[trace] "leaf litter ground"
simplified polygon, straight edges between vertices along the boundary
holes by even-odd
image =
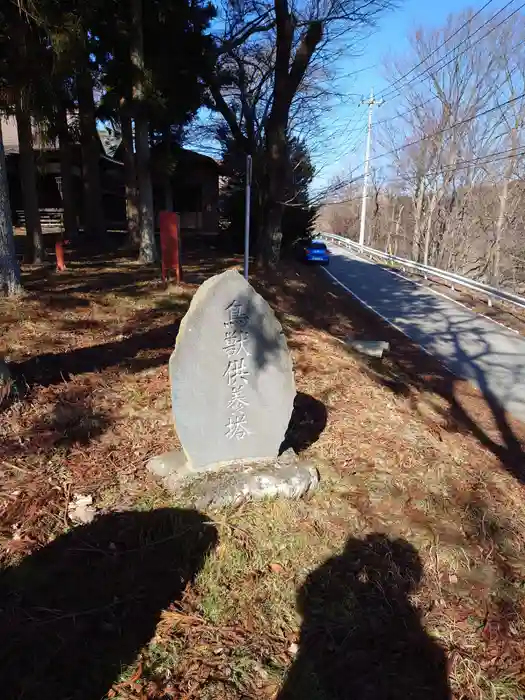
[[[525,696],[525,530],[523,426],[498,413],[472,386],[455,378],[329,282],[320,271],[288,263],[278,273],[252,280],[280,315],[294,360],[298,395],[297,415],[290,438],[295,447],[319,463],[323,486],[309,501],[259,503],[211,514],[211,524],[219,536],[194,575],[187,576],[179,596],[162,602],[149,636],[103,690],[109,698],[293,698],[280,689],[288,670],[304,656],[300,592],[316,571],[336,572],[338,566],[321,566],[353,543],[403,542],[422,564],[421,580],[410,591],[410,605],[425,632],[443,649],[452,697],[456,699],[518,699]],[[15,385],[0,413],[2,482],[0,532],[4,575],[9,577],[66,533],[78,531],[68,518],[68,506],[77,494],[91,496],[99,514],[148,513],[177,504],[149,478],[143,466],[149,457],[178,445],[170,414],[167,365],[179,324],[200,281],[241,261],[200,249],[188,254],[184,284],[166,289],[157,279],[157,272],[118,257],[74,263],[61,275],[35,270],[25,273],[26,296],[20,301],[0,301],[1,353],[14,373]],[[345,636],[337,651],[345,669],[357,658],[373,658],[376,649],[389,646],[391,604],[373,601],[373,645],[367,632]],[[391,341],[391,351],[384,361],[366,360],[349,352],[343,341],[348,334]],[[321,626],[336,640],[335,620],[352,620],[347,602],[333,595]],[[54,671],[45,646],[33,681],[43,699]],[[78,687],[94,688],[96,650],[91,664],[88,659]],[[9,663],[26,674],[28,661],[14,643]],[[391,697],[434,697],[413,678],[411,691]],[[374,568],[388,567],[389,556],[370,560],[366,575],[374,581]],[[322,700],[324,690],[311,682],[307,689],[312,700]],[[64,616],[58,590],[50,622]],[[381,580],[397,581],[394,560]],[[361,585],[354,576],[354,600],[363,600]],[[19,623],[25,602],[21,596],[13,613]],[[389,682],[402,687],[401,670]],[[64,649],[62,664],[76,652]],[[363,670],[362,698],[367,696]]]

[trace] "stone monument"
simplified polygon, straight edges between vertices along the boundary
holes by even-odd
[[[279,452],[292,414],[295,392],[292,362],[282,328],[269,305],[236,270],[230,270],[206,280],[199,288],[181,325],[169,364],[173,416],[182,449],[153,458],[147,468],[161,479],[168,490],[179,491],[190,484],[197,507],[228,504],[273,495],[301,496],[318,484],[318,472],[311,464],[300,461],[290,449],[279,458]]]

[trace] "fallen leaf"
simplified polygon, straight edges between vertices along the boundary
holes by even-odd
[[[269,566],[270,570],[274,573],[281,573],[284,571],[284,567],[281,564],[277,563],[271,563]]]
[[[263,686],[262,690],[266,696],[270,698],[272,700],[277,697],[277,694],[279,690],[279,686],[275,683],[271,683]]]
[[[19,553],[28,552],[35,546],[35,542],[29,539],[18,536],[7,542],[5,546],[7,550],[11,553]]]
[[[135,681],[139,680],[142,674],[143,666],[142,662],[139,662],[137,669],[134,674],[133,674],[129,680],[130,683],[137,682]]]
[[[70,519],[74,522],[80,524],[89,524],[94,520],[96,513],[96,508],[92,505],[93,501],[93,497],[90,495],[85,496],[80,494],[75,494],[73,500],[68,505],[67,512]]]

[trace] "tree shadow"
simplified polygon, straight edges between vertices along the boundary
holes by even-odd
[[[115,296],[133,299],[150,296],[153,286],[161,284],[156,271],[146,267],[142,269],[128,264],[121,264],[121,269],[104,270],[101,266],[88,271],[85,266],[72,265],[66,271],[59,273],[48,272],[46,278],[39,270],[31,279],[28,273],[24,273],[24,285],[27,291],[38,295],[38,300],[43,309],[60,310],[71,310],[88,307],[92,304],[92,300],[85,295],[101,296],[110,292]]]
[[[447,700],[451,698],[444,652],[423,628],[418,610],[410,602],[409,595],[416,592],[422,576],[422,565],[418,554],[412,545],[401,539],[392,540],[384,535],[373,533],[362,540],[349,538],[342,554],[332,557],[309,575],[298,594],[298,608],[303,617],[298,654],[289,672],[277,700],[405,700],[410,699]]]
[[[196,510],[163,509],[149,512],[122,512],[99,517],[92,524],[76,528],[25,559],[17,566],[4,570],[0,577],[2,607],[0,611],[0,682],[3,697],[30,700],[93,700],[104,696],[125,668],[134,661],[141,647],[150,642],[163,609],[180,600],[186,585],[193,580],[217,541],[216,528]]]
[[[513,427],[509,413],[525,416],[525,340],[464,308],[446,300],[378,265],[333,253],[330,270],[357,298],[345,291],[334,294],[332,282],[320,280],[327,290],[323,297],[323,304],[312,298],[311,287],[296,280],[292,270],[286,277],[267,289],[274,304],[285,305],[292,320],[286,322],[294,328],[306,324],[338,336],[351,321],[356,336],[390,341],[391,349],[386,362],[360,359],[365,372],[395,393],[410,397],[413,388],[423,392],[435,392],[447,401],[445,420],[449,430],[457,430],[458,426],[471,432],[479,442],[493,453],[516,479],[525,484],[525,452],[523,440]],[[483,411],[474,408],[475,402],[465,398],[465,383],[461,380],[468,380],[477,387],[484,401]],[[487,427],[492,422],[498,431],[496,436]],[[426,356],[418,346],[425,348],[433,357]]]
[[[525,387],[525,340],[464,308],[441,298],[380,267],[375,274],[370,274],[370,264],[351,260],[352,275],[366,299],[377,301],[377,308],[386,319],[395,320],[400,329],[411,339],[426,349],[444,364],[443,370],[436,369],[431,380],[423,374],[412,371],[408,374],[422,389],[435,391],[448,401],[450,425],[459,424],[466,428],[501,461],[504,467],[521,483],[525,483],[525,453],[521,440],[515,433],[509,420],[509,411],[515,412],[518,417],[525,415],[524,393]],[[459,378],[471,381],[479,390],[498,433],[498,441],[492,438],[476,416],[471,414],[458,392]]]
[[[131,335],[124,339],[80,348],[64,352],[40,354],[23,361],[11,364],[10,369],[15,380],[30,386],[37,384],[41,386],[49,386],[70,380],[73,375],[102,370],[112,367],[122,366],[134,372],[167,364],[175,343],[179,325],[180,318],[176,318],[173,322],[160,326],[154,327],[142,332],[137,330],[142,324],[134,322],[127,325],[125,331]],[[138,356],[145,353],[144,357]]]
[[[295,397],[293,410],[289,425],[283,442],[280,448],[280,454],[290,448],[298,453],[305,450],[317,441],[326,426],[327,420],[327,411],[325,405],[320,401],[309,395],[302,392],[298,392]]]
[[[43,308],[73,310],[78,307],[88,306],[91,302],[81,295],[98,295],[110,292],[114,295],[132,300],[150,295],[152,288],[162,284],[160,264],[148,265],[136,265],[136,253],[125,246],[115,249],[114,242],[110,241],[105,245],[100,241],[94,245],[86,241],[83,245],[69,246],[66,253],[66,269],[58,274],[55,269],[53,246],[49,247],[49,257],[50,263],[42,267],[23,269],[23,282],[26,290],[38,295]],[[199,284],[214,274],[232,266],[242,264],[241,258],[210,255],[210,242],[190,239],[184,241],[182,263],[189,270],[184,276],[184,281],[189,284]]]
[[[413,388],[421,392],[433,393],[446,400],[447,405],[446,409],[434,409],[444,417],[446,429],[450,432],[469,432],[500,461],[504,468],[520,482],[525,484],[525,451],[522,440],[514,431],[507,412],[500,401],[487,386],[482,373],[473,369],[477,377],[475,381],[484,401],[484,405],[497,430],[497,439],[491,436],[480,417],[471,411],[464,396],[464,390],[460,391],[461,381],[436,360],[394,353],[391,358],[394,362],[389,364],[378,360],[361,360],[365,373],[397,395],[409,397]]]
[[[520,549],[517,543],[521,534],[519,526],[513,525],[507,514],[494,511],[478,491],[474,490],[468,494],[458,494],[457,499],[466,515],[464,529],[467,540],[476,544],[481,552],[484,563],[492,568],[493,574],[484,596],[484,618],[482,622],[482,632],[486,646],[505,645],[508,660],[515,654],[518,659],[522,657],[523,608],[525,596],[523,589]]]
[[[90,388],[84,387],[70,386],[57,399],[52,408],[32,423],[30,428],[22,433],[18,432],[10,438],[4,438],[2,445],[2,456],[6,459],[22,456],[26,456],[57,447],[70,447],[74,445],[87,445],[91,440],[105,432],[110,426],[112,422],[111,415],[106,411],[94,406],[92,394]]]

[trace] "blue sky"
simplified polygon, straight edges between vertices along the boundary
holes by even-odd
[[[481,9],[487,1],[464,2],[456,0],[399,0],[399,7],[383,15],[375,29],[358,44],[358,54],[340,58],[337,65],[337,76],[342,76],[333,81],[331,87],[342,95],[341,99],[332,102],[332,107],[326,110],[318,128],[315,124],[315,138],[309,142],[313,161],[318,171],[312,186],[313,192],[325,189],[337,176],[348,178],[351,170],[354,176],[362,173],[365,147],[365,136],[367,120],[367,107],[359,104],[362,97],[368,97],[372,87],[379,98],[389,85],[385,72],[389,56],[410,55],[409,37],[420,27],[431,29],[442,27],[450,14],[458,14],[469,9],[475,12]],[[186,145],[220,158],[220,149],[217,143],[203,138],[199,132],[195,132]],[[396,99],[392,98],[382,107],[374,109],[375,120],[389,118],[396,107]],[[480,21],[493,15],[508,4],[509,0],[490,0],[490,4],[481,14]],[[504,17],[520,6],[522,0],[511,0],[511,4],[499,17]],[[204,124],[208,122],[209,114],[203,109],[199,121]],[[381,145],[376,145],[375,154],[384,150]],[[447,48],[455,46],[453,38]]]
[[[371,87],[378,96],[387,88],[388,82],[385,78],[385,60],[388,55],[397,55],[409,52],[407,38],[420,26],[427,28],[440,27],[451,13],[459,13],[469,8],[477,12],[487,1],[464,3],[454,0],[404,0],[398,8],[385,14],[372,34],[361,45],[361,56],[341,61],[344,73],[359,72],[345,82],[344,90],[348,97],[345,104],[338,105],[327,114],[323,124],[323,132],[330,134],[329,145],[323,154],[315,153],[314,161],[318,169],[318,174],[314,182],[314,188],[326,186],[334,176],[341,175],[347,176],[350,169],[361,170],[364,157],[367,108],[359,105],[361,96],[368,97]],[[507,0],[494,0],[483,14],[492,15],[505,5]],[[375,110],[376,120],[386,116],[386,106]],[[511,5],[508,12],[516,7]]]

